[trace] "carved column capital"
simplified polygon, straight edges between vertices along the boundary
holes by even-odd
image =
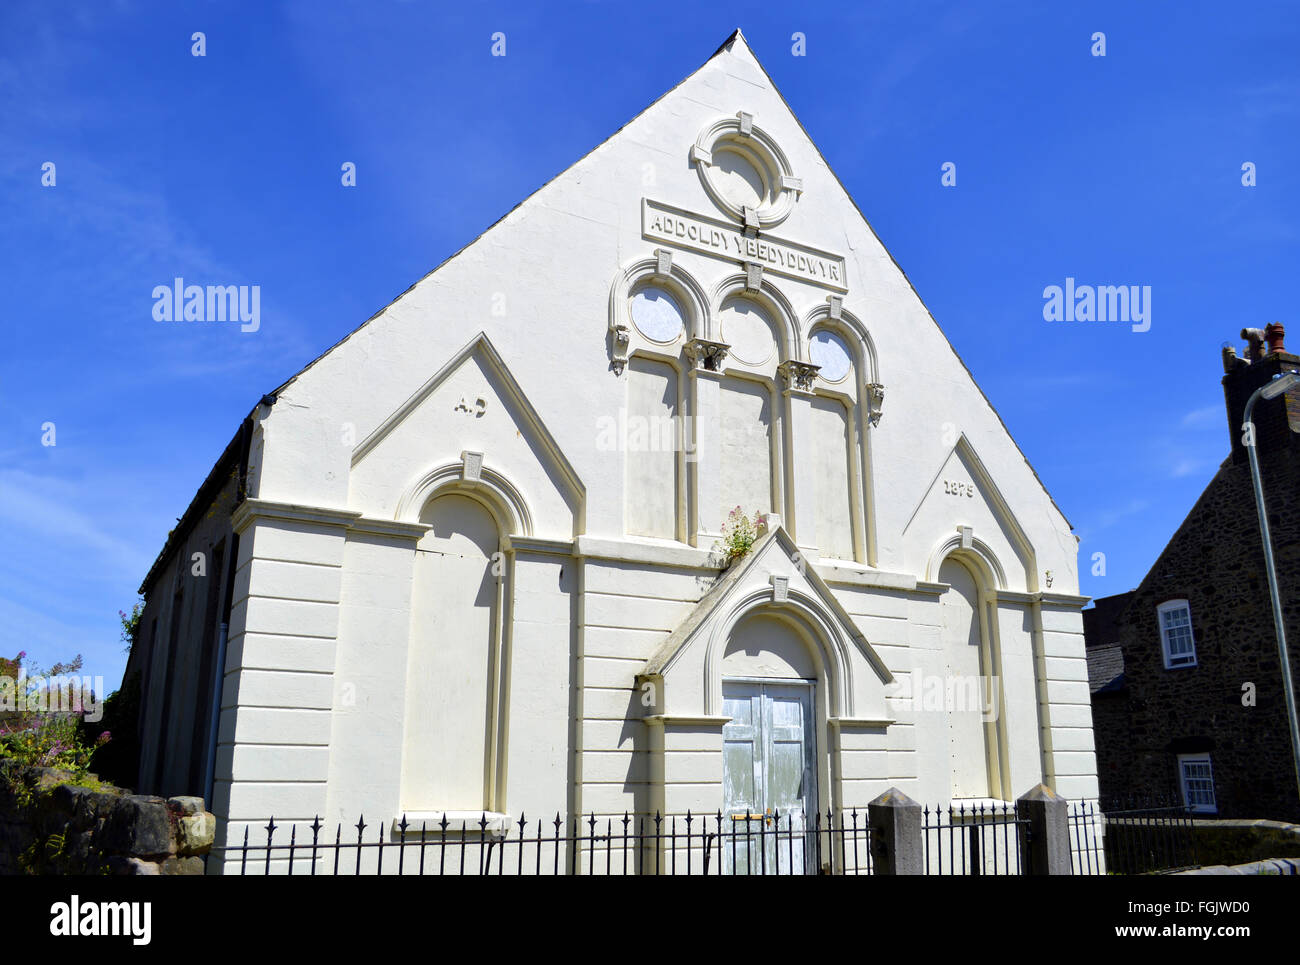
[[[719,371],[724,360],[730,348],[729,344],[696,337],[687,342],[685,349],[687,356],[699,367],[709,371]]]
[[[787,387],[807,391],[813,391],[815,378],[821,367],[811,363],[794,360],[786,360],[777,369],[784,379]]]

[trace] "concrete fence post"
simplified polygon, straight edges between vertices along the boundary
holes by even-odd
[[[1069,833],[1068,802],[1045,785],[1040,783],[1020,797],[1016,803],[1019,839],[1024,875],[1071,875],[1072,871]]]
[[[918,875],[923,874],[921,806],[895,787],[891,787],[868,805],[870,836],[870,848],[874,875]]]

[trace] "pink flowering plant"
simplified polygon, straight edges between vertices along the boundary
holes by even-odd
[[[754,543],[767,531],[767,520],[765,515],[755,512],[752,518],[746,515],[741,506],[736,506],[729,514],[722,527],[722,538],[714,543],[713,551],[722,557],[722,567],[726,568],[749,553]]]
[[[51,767],[69,771],[79,778],[87,773],[91,756],[111,738],[106,731],[92,742],[86,740],[83,728],[84,707],[82,700],[76,701],[72,709],[48,710],[50,696],[40,690],[44,679],[71,675],[82,668],[80,655],[69,662],[55,664],[46,671],[29,665],[24,678],[18,679],[27,653],[21,651],[13,660],[0,659],[0,765]]]

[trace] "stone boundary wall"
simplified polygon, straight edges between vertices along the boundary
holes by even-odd
[[[1268,820],[1227,819],[1207,820],[1196,819],[1192,823],[1194,843],[1198,860],[1202,866],[1233,865],[1283,858],[1300,858],[1300,825]]]
[[[0,874],[129,875],[179,874],[201,876],[206,868],[204,858],[212,844],[216,825],[214,816],[205,810],[201,797],[163,798],[133,794],[104,783],[93,787],[69,783],[75,776],[65,771],[42,767],[10,768],[0,778]]]
[[[1176,873],[1182,875],[1277,875],[1281,876],[1300,875],[1300,859],[1275,858],[1231,866],[1215,865]]]

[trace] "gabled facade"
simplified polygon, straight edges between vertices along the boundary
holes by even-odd
[[[346,820],[365,815],[468,818],[501,828],[522,811],[607,814],[861,807],[892,785],[924,801],[1013,799],[1043,780],[1071,800],[1097,797],[1076,565],[1076,538],[991,406],[737,31],[704,66],[265,400],[249,419],[244,491],[228,522],[236,550],[214,770],[213,808],[234,836],[268,818]],[[749,556],[721,572],[713,547],[730,509],[768,514],[768,531]],[[178,785],[186,754],[166,741],[146,749],[141,773],[162,775],[158,790]],[[146,730],[154,730],[168,647],[147,642]],[[191,549],[180,534],[154,570],[163,574]],[[148,605],[158,611],[163,580],[154,575]]]

